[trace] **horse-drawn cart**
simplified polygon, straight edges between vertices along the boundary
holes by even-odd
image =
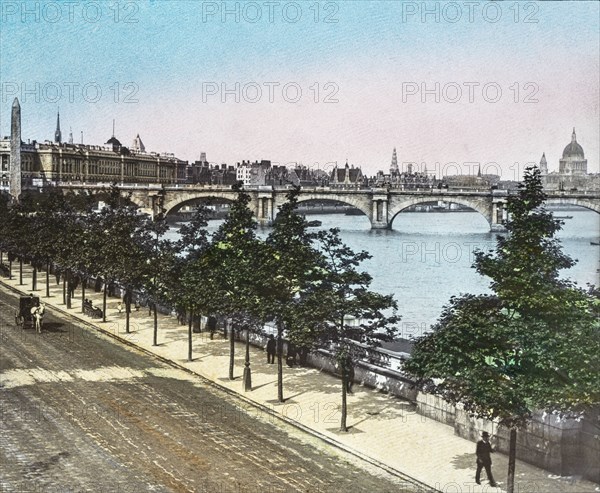
[[[31,296],[21,296],[19,302],[19,308],[15,316],[15,322],[17,326],[23,329],[26,328],[36,328],[36,317],[38,313],[40,320],[43,313],[39,314],[40,310],[41,305],[39,297]]]

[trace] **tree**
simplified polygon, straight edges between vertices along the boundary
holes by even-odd
[[[49,188],[44,190],[38,195],[42,198],[45,194],[45,202],[37,204],[34,220],[33,235],[35,239],[32,242],[34,262],[32,291],[36,289],[35,285],[37,268],[38,264],[44,264],[46,268],[46,297],[50,296],[49,290],[50,286],[49,278],[51,262],[56,259],[58,253],[59,239],[62,231],[64,231],[64,225],[60,219],[66,208],[64,196],[60,191],[54,188]]]
[[[6,230],[2,232],[8,240],[4,244],[8,251],[10,265],[16,258],[19,262],[19,285],[23,285],[23,260],[31,257],[32,251],[31,245],[33,240],[32,235],[32,210],[30,201],[22,201],[18,202],[14,202],[8,206],[8,214],[6,220]]]
[[[212,295],[218,298],[218,308],[220,313],[232,321],[230,333],[230,355],[229,378],[234,379],[234,335],[244,327],[249,327],[251,319],[260,316],[260,300],[258,288],[262,280],[257,274],[257,268],[263,243],[256,236],[256,222],[248,205],[252,198],[244,192],[240,182],[232,187],[237,193],[236,201],[232,205],[226,219],[213,236],[208,255],[213,271],[217,273],[211,284]],[[249,361],[247,358],[245,373],[245,388],[247,388],[250,377]]]
[[[394,325],[400,318],[394,314],[397,306],[391,295],[382,295],[369,290],[372,278],[367,272],[360,272],[358,268],[361,262],[371,257],[366,251],[355,253],[341,241],[338,228],[327,231],[321,231],[316,235],[322,258],[321,268],[315,271],[300,302],[302,309],[297,311],[304,320],[291,324],[301,330],[291,330],[291,338],[300,337],[304,343],[312,338],[316,338],[333,350],[342,378],[342,401],[340,431],[347,431],[347,392],[354,367],[358,361],[366,356],[370,349],[380,346],[382,341],[392,341],[398,330]],[[307,328],[309,332],[308,337],[303,333]]]
[[[306,221],[296,211],[300,187],[293,187],[287,195],[287,201],[280,208],[272,230],[266,240],[265,248],[261,254],[261,259],[256,267],[260,270],[259,276],[263,279],[261,294],[264,317],[275,319],[277,329],[277,361],[278,383],[278,401],[283,403],[283,378],[282,345],[284,329],[294,320],[298,320],[297,311],[298,303],[314,269],[318,268],[317,259],[319,255],[313,244],[315,233],[308,233]]]
[[[46,296],[49,296],[49,270],[52,262],[59,262],[62,269],[68,274],[63,277],[68,279],[69,283],[73,283],[69,273],[81,275],[85,272],[85,268],[89,263],[83,261],[84,253],[83,246],[90,228],[88,221],[91,209],[91,203],[88,195],[76,196],[72,194],[64,194],[62,190],[51,187],[46,187],[39,194],[35,194],[33,221],[33,238],[32,243],[34,271],[35,276],[36,266],[46,265]],[[65,292],[65,303],[70,308],[71,289]]]
[[[531,418],[533,410],[540,409],[565,413],[577,413],[600,401],[597,370],[600,366],[600,325],[597,317],[598,299],[559,276],[559,271],[574,264],[561,250],[560,244],[554,236],[561,226],[542,206],[545,199],[538,168],[528,168],[518,193],[508,198],[509,220],[507,224],[508,236],[499,238],[494,252],[477,252],[474,266],[479,273],[490,277],[493,294],[480,296],[465,295],[451,299],[432,331],[417,340],[411,356],[403,368],[417,379],[418,386],[453,403],[462,403],[467,411],[478,417],[493,420],[510,429],[508,491],[512,493],[514,486],[517,429],[524,427]]]
[[[192,361],[192,338],[194,318],[199,315],[206,308],[211,306],[212,294],[209,287],[213,272],[206,253],[209,247],[208,234],[206,230],[207,222],[207,208],[203,206],[198,206],[190,222],[180,229],[180,240],[175,244],[178,255],[175,260],[173,275],[169,281],[169,290],[171,298],[179,311],[184,310],[188,312],[188,361]]]
[[[146,268],[144,283],[144,288],[149,296],[148,302],[153,313],[153,346],[158,346],[158,319],[157,304],[167,302],[170,297],[169,285],[172,274],[176,269],[177,263],[177,252],[174,242],[164,238],[165,233],[169,230],[165,215],[162,211],[157,216],[154,221],[149,221],[147,225],[149,234],[152,239],[146,246]]]
[[[98,222],[98,233],[104,236],[98,246],[101,261],[97,268],[98,273],[104,279],[103,321],[106,321],[106,309],[107,291],[114,282],[119,281],[125,288],[126,333],[129,333],[129,324],[133,289],[142,285],[146,269],[146,258],[144,254],[144,247],[151,241],[148,237],[148,230],[144,228],[144,217],[137,214],[137,208],[129,203],[128,198],[121,197],[120,192],[114,184],[108,194],[106,205],[99,213]]]

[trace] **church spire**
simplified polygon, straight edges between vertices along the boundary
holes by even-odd
[[[62,141],[62,136],[60,128],[60,114],[58,109],[57,114],[57,120],[55,133],[54,138],[55,143],[61,143]]]
[[[541,175],[547,175],[548,173],[547,161],[545,156],[545,152],[543,152],[543,154],[541,158],[539,167]]]
[[[72,127],[70,127],[69,137],[68,142],[69,144],[73,144],[74,143],[73,138]]]
[[[394,147],[393,151],[392,160],[390,168],[390,174],[397,174],[398,172],[398,168],[397,157],[396,148]]]
[[[576,143],[576,138],[575,127],[573,127],[572,140],[571,142],[574,143]]]

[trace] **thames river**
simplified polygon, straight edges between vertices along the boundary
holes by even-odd
[[[372,289],[385,294],[393,294],[398,303],[398,312],[402,317],[399,337],[417,336],[429,330],[430,325],[436,321],[451,296],[463,293],[481,294],[489,291],[489,279],[481,276],[471,267],[474,259],[473,253],[476,249],[489,250],[494,248],[497,233],[490,233],[487,221],[477,212],[404,212],[395,217],[392,230],[371,230],[367,216],[348,216],[340,214],[308,215],[308,220],[321,220],[322,224],[318,229],[339,228],[341,237],[347,245],[356,251],[367,250],[373,257],[363,263],[363,268],[373,276]],[[584,288],[588,282],[599,286],[600,247],[590,243],[599,242],[600,228],[600,214],[585,209],[554,211],[555,216],[573,216],[564,220],[564,225],[558,236],[566,253],[578,261],[574,267],[563,272],[563,277],[568,277]],[[222,221],[211,221],[209,230],[213,230]],[[260,237],[268,234],[269,228],[260,228]]]

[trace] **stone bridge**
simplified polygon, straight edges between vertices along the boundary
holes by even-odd
[[[505,190],[491,190],[425,189],[408,190],[375,188],[371,189],[344,190],[326,187],[306,187],[301,190],[298,203],[310,201],[333,201],[345,204],[360,210],[369,220],[373,229],[390,229],[395,216],[412,205],[442,201],[463,205],[480,213],[487,221],[492,231],[504,231],[502,221],[506,219],[506,202],[509,192]],[[169,214],[174,213],[182,207],[203,200],[234,201],[237,195],[230,187],[224,186],[177,185],[173,186],[145,185],[133,185],[127,184],[119,186],[124,194],[131,194],[131,199],[142,211],[154,216],[162,207]],[[277,214],[278,209],[285,201],[288,190],[284,187],[259,186],[245,188],[252,200],[250,206],[260,224],[271,224]],[[584,207],[600,213],[600,191],[587,191],[575,192],[560,191],[548,193],[547,205],[571,205]],[[64,189],[93,191],[101,189],[100,185],[80,184],[59,184]]]

